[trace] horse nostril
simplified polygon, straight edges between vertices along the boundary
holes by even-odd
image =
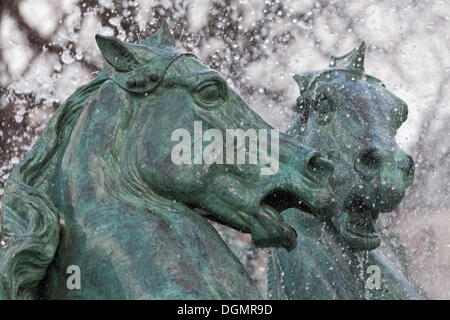
[[[315,152],[311,152],[305,160],[305,168],[312,176],[321,180],[328,180],[332,176],[334,169],[334,165],[328,160],[319,153]]]
[[[414,170],[415,172],[414,166],[414,162],[411,156],[407,155],[406,155],[399,160],[398,159],[397,165],[398,169],[402,171],[404,174],[407,181],[411,180],[411,183],[414,176]]]
[[[367,166],[368,167],[377,168],[381,166],[382,161],[383,157],[381,153],[378,149],[374,148],[369,148],[371,149],[366,149],[361,152],[359,159],[363,165]]]
[[[370,178],[374,176],[378,172],[382,165],[383,160],[383,156],[381,152],[376,148],[368,148],[361,151],[357,157],[354,164],[355,168],[359,174],[363,177]]]

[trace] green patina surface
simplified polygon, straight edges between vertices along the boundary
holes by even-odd
[[[22,162],[14,169],[7,182],[1,215],[2,237],[8,244],[0,250],[0,297],[4,299],[31,298],[58,299],[236,299],[260,299],[260,294],[243,267],[210,224],[208,218],[250,234],[256,246],[295,248],[297,234],[282,218],[279,211],[299,205],[299,201],[318,217],[329,220],[337,210],[337,202],[328,182],[334,167],[319,153],[289,136],[280,133],[279,158],[279,171],[272,175],[260,175],[260,165],[174,164],[171,160],[171,135],[175,129],[184,128],[193,133],[194,121],[202,121],[203,129],[271,129],[228,85],[221,75],[200,63],[194,56],[177,48],[164,22],[157,33],[140,44],[128,44],[112,38],[96,36],[97,43],[109,66],[92,82],[80,88],[62,105],[51,119],[45,132]],[[67,267],[75,264],[81,269],[81,290],[69,290],[66,285]]]
[[[374,226],[380,212],[393,211],[403,198],[406,188],[413,182],[414,166],[412,158],[403,152],[395,142],[396,131],[407,118],[407,105],[385,88],[381,81],[364,73],[364,60],[365,46],[363,42],[359,47],[343,57],[332,57],[329,69],[294,76],[300,88],[300,95],[294,108],[295,114],[289,133],[295,136],[303,143],[325,153],[335,166],[333,187],[339,203],[339,214],[322,223],[309,214],[293,209],[282,212],[282,217],[298,232],[298,246],[291,252],[274,249],[269,256],[269,290],[273,299],[419,299],[424,297],[423,293],[409,280],[393,256],[387,257],[379,247],[380,239]],[[380,288],[365,286],[371,274],[369,266],[378,266],[380,271]]]
[[[13,171],[6,186],[1,215],[2,238],[8,244],[0,250],[0,298],[89,299],[261,299],[260,293],[241,264],[208,221],[213,220],[251,234],[253,242],[259,247],[275,247],[269,257],[269,289],[274,299],[388,299],[421,298],[421,294],[399,266],[379,249],[380,239],[374,227],[379,213],[392,211],[401,200],[414,175],[414,161],[395,144],[395,133],[407,116],[407,105],[387,90],[379,80],[364,73],[364,44],[344,57],[333,58],[329,69],[294,77],[302,91],[295,108],[296,115],[289,133],[299,139],[280,133],[279,171],[272,175],[260,175],[261,165],[205,164],[174,164],[171,158],[174,142],[170,139],[175,129],[187,129],[194,138],[194,122],[201,121],[204,130],[213,128],[223,132],[227,129],[271,129],[228,85],[220,74],[200,63],[194,56],[177,47],[164,21],[158,33],[139,44],[128,44],[112,38],[96,36],[97,43],[109,66],[90,83],[78,89],[56,112],[44,133],[24,160]],[[364,273],[371,264],[381,269],[381,289],[367,289]],[[67,268],[73,264],[81,268],[81,290],[69,290],[66,284]]]

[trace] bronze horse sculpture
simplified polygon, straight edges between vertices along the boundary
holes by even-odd
[[[279,136],[279,171],[272,175],[259,175],[259,164],[174,164],[171,160],[171,133],[180,127],[192,131],[194,121],[201,121],[205,128],[214,128],[222,132],[229,128],[272,130],[228,85],[220,74],[200,63],[193,55],[178,48],[164,21],[159,31],[139,44],[125,43],[113,38],[96,36],[97,44],[109,66],[91,82],[79,88],[55,113],[43,134],[25,158],[12,172],[6,186],[1,215],[1,235],[6,244],[0,251],[0,299],[259,299],[260,293],[239,261],[225,244],[206,218],[212,219],[252,235],[252,240],[257,246],[295,248],[297,235],[276,210],[296,207],[327,220],[337,211],[337,203],[328,182],[334,166],[316,151],[283,134]],[[81,272],[81,288],[73,289],[67,287],[67,269],[76,265]]]
[[[408,110],[406,103],[387,90],[382,82],[364,72],[365,43],[342,57],[332,57],[328,69],[293,76],[300,88],[300,95],[294,108],[295,114],[288,132],[305,144],[325,153],[335,166],[333,187],[339,203],[340,212],[324,223],[294,208],[281,213],[284,217],[298,232],[298,247],[291,252],[274,248],[269,256],[269,290],[272,298],[277,299],[419,299],[425,297],[420,289],[405,275],[405,271],[394,257],[388,257],[380,248],[380,238],[375,228],[375,224],[380,212],[393,211],[403,197],[406,189],[413,182],[414,164],[412,158],[400,149],[395,141],[396,131],[406,119]]]

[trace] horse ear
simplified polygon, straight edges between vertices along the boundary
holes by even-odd
[[[360,45],[354,50],[349,63],[348,67],[351,68],[360,69],[358,70],[364,71],[364,65],[365,51],[366,47],[364,41],[362,41]]]
[[[312,77],[314,74],[310,72],[306,72],[306,73],[299,75],[300,74],[295,74],[293,77],[294,79],[297,83],[300,90],[300,95],[303,95],[306,91],[308,87]]]
[[[365,52],[366,46],[363,40],[360,45],[356,48],[350,52],[340,57],[331,56],[329,65],[332,67],[339,66],[347,67],[352,69],[356,69],[364,72],[364,62]]]
[[[138,60],[130,49],[127,44],[115,38],[98,35],[96,35],[95,38],[98,46],[103,56],[108,63],[118,71],[123,72],[127,72],[132,70],[136,68],[139,64]]]
[[[176,42],[171,33],[168,25],[165,19],[163,19],[160,26],[159,30],[154,34],[150,37],[144,40],[142,44],[152,47],[167,48],[175,48],[176,46]]]
[[[300,94],[302,94],[306,89],[308,82],[308,81],[307,77],[302,76],[297,74],[296,73],[293,77],[294,79],[297,83],[300,90]]]
[[[297,74],[293,75],[294,80],[296,81],[298,85],[300,90],[300,94],[296,101],[296,103],[293,108],[293,111],[299,114],[298,120],[302,123],[306,123],[308,119],[309,115],[309,110],[310,106],[309,104],[309,100],[306,94],[307,90],[308,90],[309,84],[314,74],[313,72],[308,72],[301,75]]]

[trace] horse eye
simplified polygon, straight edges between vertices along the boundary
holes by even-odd
[[[331,112],[333,108],[332,103],[331,101],[327,99],[324,95],[320,95],[316,97],[315,97],[313,101],[313,107],[320,113],[325,114]]]
[[[206,101],[209,102],[213,102],[221,98],[222,96],[221,88],[220,88],[219,84],[212,82],[213,83],[208,83],[202,86],[198,89],[197,88],[197,93],[201,99]]]

